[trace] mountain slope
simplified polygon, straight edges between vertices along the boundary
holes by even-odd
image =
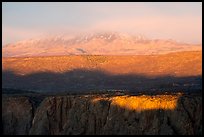
[[[187,51],[185,52],[180,52],[161,55],[148,55],[126,56],[62,56],[40,57],[14,58],[3,58],[2,61],[3,68],[2,75],[2,88],[10,88],[32,90],[45,92],[46,91],[57,92],[66,91],[71,92],[98,91],[110,89],[115,89],[130,90],[134,92],[148,90],[162,90],[187,91],[202,90],[202,51]]]
[[[201,45],[192,45],[183,43],[179,43],[171,40],[152,40],[146,39],[141,36],[134,36],[116,33],[93,33],[95,34],[80,35],[71,37],[65,36],[48,37],[46,38],[27,40],[23,41],[12,44],[4,45],[2,51],[3,57],[12,57],[43,56],[67,55],[140,55],[159,54],[163,54],[172,52],[185,51],[194,51],[202,49]]]
[[[41,72],[45,72],[62,73],[78,69],[89,70],[98,70],[106,72],[114,75],[121,74],[135,74],[149,76],[160,76],[165,75],[180,76],[193,76],[202,75],[202,51],[186,51],[184,52],[171,53],[162,55],[146,55],[124,56],[60,56],[38,57],[33,57],[11,58],[2,58],[2,67],[3,71],[11,71],[17,74],[22,75],[36,73]]]

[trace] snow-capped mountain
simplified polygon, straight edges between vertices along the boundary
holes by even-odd
[[[163,54],[171,52],[186,51],[198,50],[202,50],[201,45],[193,45],[189,44],[181,43],[171,40],[162,40],[158,39],[152,40],[146,38],[140,35],[136,36],[112,32],[110,33],[93,33],[68,37],[70,36],[55,36],[37,39],[33,39],[22,41],[12,44],[5,45],[2,49],[3,57],[9,57],[42,56],[67,55],[140,55],[159,54]]]

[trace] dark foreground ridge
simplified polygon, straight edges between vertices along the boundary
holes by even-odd
[[[202,91],[202,76],[195,76],[177,77],[168,75],[162,76],[149,77],[142,75],[129,74],[125,74],[115,75],[98,70],[75,69],[75,70],[64,72],[63,73],[45,72],[34,73],[26,75],[18,75],[11,71],[2,71],[2,87],[5,89],[9,88],[14,89],[18,89],[30,91],[36,91],[40,93],[53,93],[55,92],[59,94],[60,92],[64,93],[64,92],[68,93],[73,92],[77,93],[90,92],[95,92],[112,91],[121,90],[135,93],[136,92],[145,91],[153,93],[157,91],[170,91],[175,92],[179,91],[186,92]]]
[[[192,91],[191,94],[179,93],[171,94],[173,93],[163,93],[155,95],[145,94],[139,95],[132,95],[121,92],[101,94],[61,95],[48,95],[31,92],[18,94],[17,91],[9,94],[3,94],[2,101],[2,114],[3,134],[8,135],[8,134],[15,135],[68,135],[87,135],[85,134],[94,135],[119,135],[124,134],[133,135],[144,135],[149,134],[160,135],[164,134],[169,135],[193,135],[202,134],[202,98],[201,93],[194,94]]]

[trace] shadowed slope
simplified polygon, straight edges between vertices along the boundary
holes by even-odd
[[[100,71],[96,71],[84,70],[79,69],[62,73],[44,72],[25,75],[16,75],[15,73],[7,71],[3,71],[2,76],[2,88],[10,88],[30,90],[49,92],[61,92],[68,91],[66,92],[76,91],[74,92],[96,91],[100,92],[101,91],[111,89],[118,90],[139,91],[147,91],[166,90],[175,91],[182,90],[186,91],[201,90],[202,88],[202,76],[177,77],[171,76],[153,77],[149,77],[141,75],[128,74],[114,75]]]
[[[30,90],[58,92],[71,91],[98,91],[110,89],[119,89],[132,91],[151,90],[149,91],[164,90],[186,90],[184,91],[198,90],[202,89],[202,52],[181,52],[162,55],[146,56],[74,56],[44,57],[22,58],[2,58],[3,71],[2,80],[3,88],[13,88]]]

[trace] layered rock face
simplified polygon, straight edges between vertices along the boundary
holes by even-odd
[[[96,135],[104,134],[107,135],[117,135],[126,134],[130,135],[134,134],[138,135],[155,134],[169,134],[171,135],[176,134],[187,135],[202,134],[202,97],[197,95],[191,96],[179,94],[173,95],[156,95],[152,96],[148,95],[135,96],[131,95],[108,95],[103,94],[99,95],[80,95],[58,96],[54,96],[46,97],[37,107],[31,97],[3,97],[2,113],[3,127],[3,134],[9,134],[52,135]]]
[[[33,117],[33,108],[32,104],[28,98],[26,97],[22,97],[14,98],[16,97],[13,97],[9,98],[2,98],[2,119],[3,129],[3,133],[9,135],[13,135],[11,134],[17,135],[28,134],[31,127],[31,125]]]

